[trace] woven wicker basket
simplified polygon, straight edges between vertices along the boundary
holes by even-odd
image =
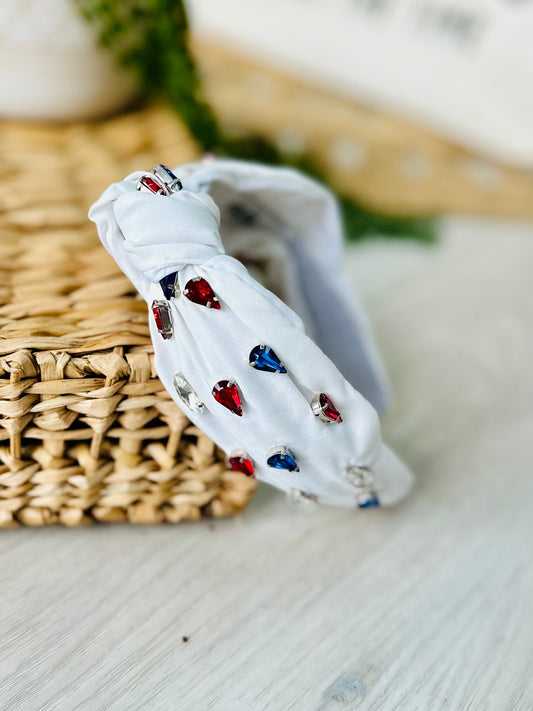
[[[107,185],[130,171],[152,165],[162,159],[172,164],[193,158],[197,150],[175,117],[163,109],[153,108],[94,125],[41,127],[4,123],[0,135],[0,496],[0,527],[61,523],[72,527],[95,520],[143,523],[174,522],[234,514],[247,503],[256,485],[241,474],[225,470],[222,454],[208,437],[192,425],[164,390],[155,373],[145,304],[100,244],[94,227],[86,218],[87,208]]]

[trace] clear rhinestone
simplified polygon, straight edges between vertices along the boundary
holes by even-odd
[[[318,500],[316,495],[307,493],[299,489],[295,488],[292,488],[287,491],[287,498],[290,504],[295,506],[308,508],[313,510],[318,505]]]
[[[351,484],[358,489],[368,489],[374,486],[375,480],[374,474],[369,468],[352,465],[347,468],[346,473],[346,477]]]
[[[176,392],[180,400],[192,411],[200,414],[204,411],[205,405],[201,401],[181,372],[174,374],[173,382]]]

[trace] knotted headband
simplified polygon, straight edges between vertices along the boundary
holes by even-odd
[[[336,202],[329,191],[296,171],[231,160],[214,159],[177,168],[178,179],[160,165],[152,174],[137,172],[108,188],[88,213],[96,224],[103,244],[151,308],[150,327],[154,347],[156,370],[165,388],[188,416],[226,452],[228,466],[287,491],[294,500],[310,500],[332,505],[363,508],[394,503],[408,491],[412,477],[404,465],[382,441],[378,413],[386,399],[382,369],[362,311],[341,270],[342,232]],[[283,301],[257,280],[255,274],[283,296]]]

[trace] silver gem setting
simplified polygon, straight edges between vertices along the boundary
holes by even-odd
[[[140,177],[136,184],[136,189],[141,192],[168,196],[181,190],[183,186],[180,180],[172,171],[162,164],[158,164],[154,168],[151,173],[146,173]]]
[[[177,176],[168,168],[164,164],[159,164],[154,167],[152,172],[156,177],[160,183],[164,185],[167,194],[178,192],[183,189],[183,185]]]

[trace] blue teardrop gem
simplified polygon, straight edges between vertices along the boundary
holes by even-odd
[[[269,346],[263,345],[258,345],[251,350],[249,357],[249,362],[251,366],[259,370],[277,373],[287,373],[286,369],[281,361],[274,351]]]
[[[297,461],[289,450],[283,448],[271,454],[267,459],[267,465],[272,468],[278,469],[282,469],[290,471],[299,471],[299,467]]]
[[[359,508],[368,508],[377,507],[380,505],[377,496],[373,495],[370,495],[367,499],[365,496],[365,498],[361,500],[358,504]]]
[[[170,299],[176,295],[175,290],[177,283],[177,272],[174,272],[167,275],[160,280],[160,284],[162,288],[164,295],[166,299]]]

